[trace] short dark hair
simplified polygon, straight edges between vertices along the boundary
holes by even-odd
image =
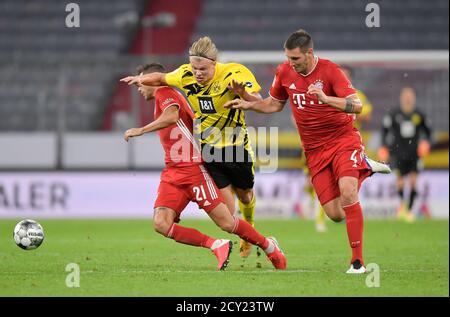
[[[300,29],[291,34],[284,44],[284,47],[289,50],[295,49],[296,48],[300,48],[303,52],[310,48],[313,48],[313,43],[311,35],[309,33],[302,29]]]
[[[147,64],[139,65],[136,69],[137,74],[142,74],[140,73],[146,74],[156,72],[165,72],[165,68],[162,64],[156,63],[149,63],[151,64]]]

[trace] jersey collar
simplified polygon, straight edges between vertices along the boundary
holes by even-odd
[[[306,77],[310,75],[316,68],[319,60],[319,57],[316,55],[314,55],[314,65],[312,69],[308,74],[304,75],[300,73],[301,76]]]

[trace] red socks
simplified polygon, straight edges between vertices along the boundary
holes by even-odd
[[[174,239],[177,242],[189,245],[210,248],[216,239],[215,239],[204,234],[195,229],[181,226],[174,223],[171,227],[166,235],[166,237]],[[268,247],[268,242],[265,237],[253,228],[250,224],[243,220],[235,217],[235,223],[234,228],[232,232],[236,234],[243,239],[251,243],[260,247],[264,250]]]
[[[166,236],[173,239],[177,242],[189,245],[210,248],[215,240],[215,239],[204,234],[195,229],[181,226],[174,223],[169,230]]]
[[[364,263],[362,255],[363,241],[363,230],[364,226],[362,209],[359,201],[347,206],[343,206],[346,216],[346,220],[347,232],[349,240],[350,245],[352,249],[352,263],[357,259],[361,260],[361,264],[365,264]]]
[[[260,247],[264,250],[267,248],[269,243],[266,238],[257,231],[254,228],[254,227],[247,222],[241,219],[235,217],[235,223],[232,232],[236,234],[241,238],[251,243]]]

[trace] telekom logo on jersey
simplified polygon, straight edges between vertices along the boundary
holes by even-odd
[[[306,105],[323,104],[320,100],[314,101],[312,98],[308,97],[309,100],[308,101],[305,93],[293,93],[293,103],[300,109],[304,109]]]

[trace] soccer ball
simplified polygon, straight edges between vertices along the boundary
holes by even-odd
[[[34,220],[27,219],[21,221],[16,225],[14,229],[13,236],[15,243],[21,248],[26,250],[30,250],[35,249],[40,246],[44,239],[44,232],[42,226]]]

